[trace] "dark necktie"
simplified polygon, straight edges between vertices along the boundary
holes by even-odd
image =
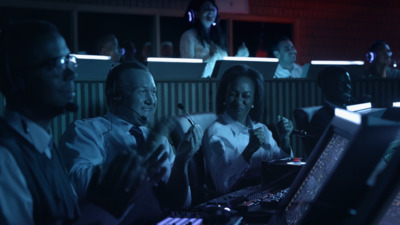
[[[131,135],[135,137],[137,145],[137,148],[140,149],[141,149],[142,146],[144,142],[145,142],[143,133],[139,127],[132,127],[129,131]]]

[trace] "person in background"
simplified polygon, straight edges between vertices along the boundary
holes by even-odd
[[[390,65],[392,61],[391,59],[392,53],[389,45],[383,41],[379,40],[373,43],[368,49],[366,56],[367,62],[367,67],[364,78],[400,78],[400,70],[391,68]]]
[[[164,217],[163,209],[178,209],[190,206],[191,200],[190,189],[188,181],[188,162],[201,145],[202,132],[200,127],[193,125],[175,152],[165,136],[169,134],[174,125],[171,121],[156,124],[156,128],[151,131],[145,126],[152,121],[157,105],[157,99],[155,82],[147,67],[138,62],[120,63],[112,69],[107,77],[105,91],[109,112],[104,116],[74,121],[64,134],[60,142],[60,146],[70,175],[79,195],[83,199],[91,193],[87,190],[88,182],[92,176],[94,169],[100,166],[105,168],[118,155],[126,151],[133,152],[146,158],[152,158],[156,162],[165,155],[166,159],[162,166],[166,169],[161,181],[155,186],[143,181],[138,188],[138,195],[135,202],[122,224],[146,224],[156,222]],[[161,171],[161,167],[150,167],[150,171]],[[157,151],[158,146],[163,146],[162,151]]]
[[[279,60],[277,68],[274,75],[274,78],[303,78],[303,70],[301,66],[296,63],[296,58],[297,52],[291,40],[287,37],[282,37],[277,43],[275,46],[273,53],[275,57]]]
[[[117,65],[120,61],[121,55],[121,51],[119,45],[117,37],[113,34],[107,34],[98,39],[98,40],[96,44],[97,47],[97,51],[99,55],[103,55],[110,56],[112,61]]]
[[[121,43],[121,55],[120,62],[124,62],[137,61],[135,54],[136,54],[136,49],[135,45],[132,41],[126,40]]]
[[[150,57],[154,56],[153,55],[152,45],[151,42],[147,42],[142,46],[140,54],[141,52],[141,54],[137,56],[138,61],[143,64],[145,65],[149,64],[147,62],[147,58]]]
[[[189,27],[182,35],[180,41],[180,56],[183,58],[199,58],[204,60],[207,64],[202,76],[204,78],[211,76],[216,61],[228,55],[227,51],[228,47],[223,33],[219,25],[219,19],[218,8],[214,0],[191,0],[188,6],[184,17]],[[238,49],[236,56],[249,57],[249,52],[244,43]]]
[[[174,47],[172,42],[168,41],[165,41],[161,43],[160,50],[160,57],[168,57],[170,58],[175,57],[174,51]]]
[[[236,65],[227,70],[221,78],[217,94],[217,113],[219,116],[217,120],[207,128],[203,137],[202,143],[205,159],[205,166],[211,177],[216,190],[220,193],[225,193],[246,186],[254,185],[260,181],[261,162],[288,157],[287,153],[291,153],[290,136],[293,129],[293,125],[291,121],[281,116],[276,128],[280,139],[281,147],[278,146],[272,135],[272,133],[264,124],[260,123],[263,114],[264,104],[264,84],[262,75],[254,69],[244,65]]]
[[[351,92],[352,86],[350,76],[346,69],[342,67],[338,66],[328,66],[321,71],[318,75],[318,79],[317,81],[323,95],[325,101],[322,108],[317,111],[313,116],[310,123],[309,128],[310,128],[309,133],[312,138],[310,146],[310,149],[306,149],[306,154],[310,155],[312,150],[325,130],[328,126],[334,116],[334,108],[341,108],[345,109],[347,105],[351,104],[352,98]]]
[[[4,113],[0,120],[0,224],[117,224],[129,206],[133,204],[137,184],[142,178],[143,171],[136,155],[128,153],[122,156],[116,157],[109,167],[101,172],[97,171],[89,182],[89,189],[93,194],[88,196],[86,204],[78,206],[78,197],[68,177],[59,151],[53,141],[51,129],[51,124],[55,117],[65,113],[76,111],[78,106],[73,102],[75,96],[74,85],[77,65],[75,56],[71,55],[64,39],[54,25],[45,21],[34,20],[12,24],[1,30],[0,61],[0,92],[5,96],[7,103]],[[116,172],[116,167],[121,170]]]

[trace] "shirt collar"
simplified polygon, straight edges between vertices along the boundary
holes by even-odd
[[[251,128],[248,127],[230,117],[228,113],[225,110],[224,114],[222,114],[221,118],[231,129],[234,133],[235,135],[241,133],[248,133],[250,129],[252,129],[254,125],[253,121],[251,121],[250,117],[247,117],[247,123],[251,125]]]
[[[105,116],[107,120],[112,121],[112,124],[117,126],[117,127],[125,132],[129,132],[129,130],[135,126],[125,120],[110,112],[108,112]],[[139,126],[139,127],[143,132],[143,126]]]
[[[5,119],[6,123],[22,136],[26,140],[33,145],[38,152],[49,154],[45,151],[48,151],[50,146],[52,143],[52,134],[48,132],[40,126],[34,122],[25,117],[21,114],[6,107],[4,110],[3,118]]]

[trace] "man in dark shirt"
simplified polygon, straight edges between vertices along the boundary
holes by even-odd
[[[318,76],[318,84],[321,89],[323,95],[325,100],[324,106],[314,114],[310,123],[310,128],[309,132],[312,137],[311,144],[311,148],[306,150],[307,155],[309,155],[314,147],[334,116],[334,108],[345,108],[351,101],[351,82],[349,73],[342,67],[336,66],[328,66],[321,71]]]
[[[92,224],[117,224],[128,207],[132,204],[137,184],[141,180],[142,168],[138,161],[138,157],[132,154],[117,157],[110,167],[103,172],[96,170],[89,186],[93,193],[89,198],[88,204],[78,208],[78,200],[74,189],[69,180],[58,151],[53,142],[51,128],[51,122],[57,116],[69,111],[76,111],[77,105],[73,102],[75,94],[74,85],[77,64],[75,57],[71,55],[64,39],[54,25],[43,21],[27,21],[11,25],[1,30],[0,69],[0,89],[7,102],[3,117],[0,120],[0,224],[60,224],[69,223]]]

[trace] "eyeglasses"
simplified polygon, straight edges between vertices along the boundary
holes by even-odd
[[[68,68],[72,70],[74,70],[78,67],[77,60],[75,56],[69,54],[69,55],[58,57],[50,59],[38,64],[32,66],[28,66],[28,68],[38,68],[46,66],[56,68],[60,70],[64,70]]]

